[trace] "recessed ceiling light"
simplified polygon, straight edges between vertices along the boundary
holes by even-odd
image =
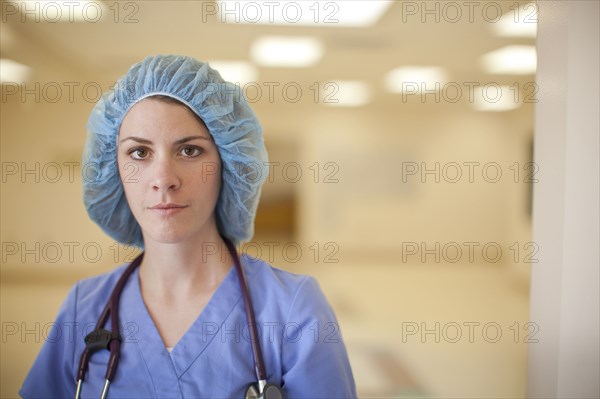
[[[203,9],[204,16],[218,14],[220,21],[224,23],[235,23],[265,25],[308,26],[337,27],[367,27],[376,24],[389,8],[394,4],[394,0],[318,1],[290,1],[286,0],[274,1],[255,1],[223,0],[214,4],[208,3]]]
[[[395,69],[387,73],[385,77],[385,85],[387,90],[393,93],[402,93],[406,92],[415,93],[423,91],[440,90],[447,81],[447,76],[443,68],[427,66],[403,66]]]
[[[22,64],[10,59],[2,58],[0,60],[0,84],[4,84],[11,83],[19,84],[27,82],[28,79],[31,73],[31,68],[23,64]]]
[[[234,83],[238,83],[241,85],[256,81],[258,77],[258,72],[256,68],[248,62],[242,61],[227,61],[215,60],[213,61],[209,61],[209,65],[220,73],[224,80]]]
[[[535,38],[537,34],[537,5],[534,3],[527,3],[515,8],[511,8],[511,11],[504,14],[498,22],[491,24],[491,26],[496,35],[502,37],[512,37]]]
[[[532,45],[510,45],[485,54],[481,58],[481,62],[486,72],[492,74],[499,74],[520,75],[535,74],[537,67],[536,47]]]
[[[365,82],[357,81],[340,80],[331,82],[325,85],[324,89],[321,93],[321,100],[324,105],[342,107],[356,107],[366,105],[371,101],[372,95],[370,88]]]
[[[322,57],[324,51],[323,46],[319,40],[311,37],[266,36],[268,37],[262,37],[254,41],[251,47],[251,56],[254,62],[260,65],[270,67],[308,67],[317,64]]]
[[[520,106],[520,102],[515,100],[513,87],[509,86],[489,85],[477,87],[474,90],[474,96],[473,107],[478,111],[486,111],[497,112],[513,110]]]

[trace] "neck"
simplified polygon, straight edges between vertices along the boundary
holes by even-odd
[[[233,259],[225,243],[215,229],[212,233],[195,239],[177,243],[160,243],[149,240],[145,244],[145,254],[139,270],[140,283],[144,296],[149,295],[153,297],[171,301],[177,301],[213,292],[218,287],[233,265]]]

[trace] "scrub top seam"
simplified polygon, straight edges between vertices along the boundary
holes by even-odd
[[[284,327],[284,331],[286,327],[290,317],[291,312],[294,306],[299,293],[302,288],[310,278],[310,276],[304,276],[303,280],[300,283],[298,287],[295,292],[286,316]],[[285,339],[286,338],[282,337],[280,347],[280,352],[283,357],[283,342],[284,344]],[[283,373],[282,376],[283,378]]]
[[[177,372],[177,368],[173,358],[170,353],[163,344],[163,351],[167,351],[167,355],[172,369],[176,377],[177,383],[177,385],[179,389],[180,397],[184,399],[184,392],[183,388],[181,384],[181,379]],[[176,345],[172,348],[173,349],[174,349]]]
[[[295,304],[297,298],[299,293],[302,288],[310,278],[310,276],[304,276],[298,287],[295,292],[289,307],[286,317],[286,325],[288,321],[290,316],[290,314],[292,309]]]
[[[239,276],[238,276],[235,264],[234,264],[229,272],[234,274],[237,281],[237,285],[239,290],[237,298],[226,315],[222,317],[222,321],[216,333],[219,333],[226,321],[231,315],[239,303],[242,298],[241,288],[239,288],[240,282]],[[177,367],[175,367],[175,371],[179,382],[183,376],[187,373],[198,360],[206,350],[212,343],[216,336],[215,334],[210,340],[201,352],[197,354],[197,355],[179,374],[177,371]],[[244,273],[247,269],[245,266],[246,262],[242,260],[242,256],[239,256],[240,266],[244,269]],[[199,316],[199,318],[202,317],[202,312]],[[171,357],[171,362],[175,363]],[[225,283],[223,281],[221,284]],[[191,328],[193,328],[194,323]]]
[[[154,397],[157,398],[159,397],[157,387],[153,376],[150,370],[150,367],[144,355],[144,352],[140,345],[139,339],[135,342],[131,342],[136,345],[135,346],[139,357],[142,359],[147,375],[152,384],[152,388],[154,393]],[[141,298],[141,288],[139,285],[139,268],[136,268],[130,277],[130,280],[133,280],[133,286],[128,288],[135,290],[136,287],[138,290],[134,295],[138,294]],[[129,283],[129,282],[123,287],[123,293]],[[142,297],[142,303],[145,307],[145,304]],[[177,375],[176,371],[174,375]]]
[[[177,368],[175,368],[176,374],[178,378],[178,381],[187,373],[198,360],[206,350],[211,344],[217,334],[214,335],[207,344],[201,352],[188,364],[186,368],[182,370],[180,374],[177,374]],[[238,305],[241,299],[241,293],[236,300],[231,308],[230,312],[223,318],[223,322],[220,324],[219,329],[215,333],[220,333],[222,328],[226,321],[230,316]]]
[[[152,384],[152,388],[154,393],[154,397],[158,399],[158,393],[154,379],[151,372],[150,373],[150,368],[144,356],[143,357],[143,352],[141,348],[140,347],[139,342],[134,342],[135,346],[138,353],[144,364],[146,372]]]
[[[75,296],[73,308],[73,321],[76,326],[77,320],[77,306],[79,298],[79,293],[80,281],[77,281],[75,285]],[[72,360],[71,364],[74,366],[73,371],[78,370],[77,353],[76,348],[77,350],[77,340],[75,337],[72,344]],[[77,383],[77,374],[74,374],[74,383]]]

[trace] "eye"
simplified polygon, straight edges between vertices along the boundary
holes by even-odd
[[[203,151],[202,148],[194,146],[187,146],[182,148],[181,153],[187,157],[192,158],[199,156]]]
[[[144,148],[134,148],[128,152],[128,155],[131,155],[133,159],[142,160],[146,158],[148,154],[148,150]]]

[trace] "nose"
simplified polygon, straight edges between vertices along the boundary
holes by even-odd
[[[155,160],[151,182],[152,189],[155,191],[161,191],[165,192],[170,191],[175,191],[179,189],[181,185],[181,180],[175,166],[169,157],[165,159]]]

